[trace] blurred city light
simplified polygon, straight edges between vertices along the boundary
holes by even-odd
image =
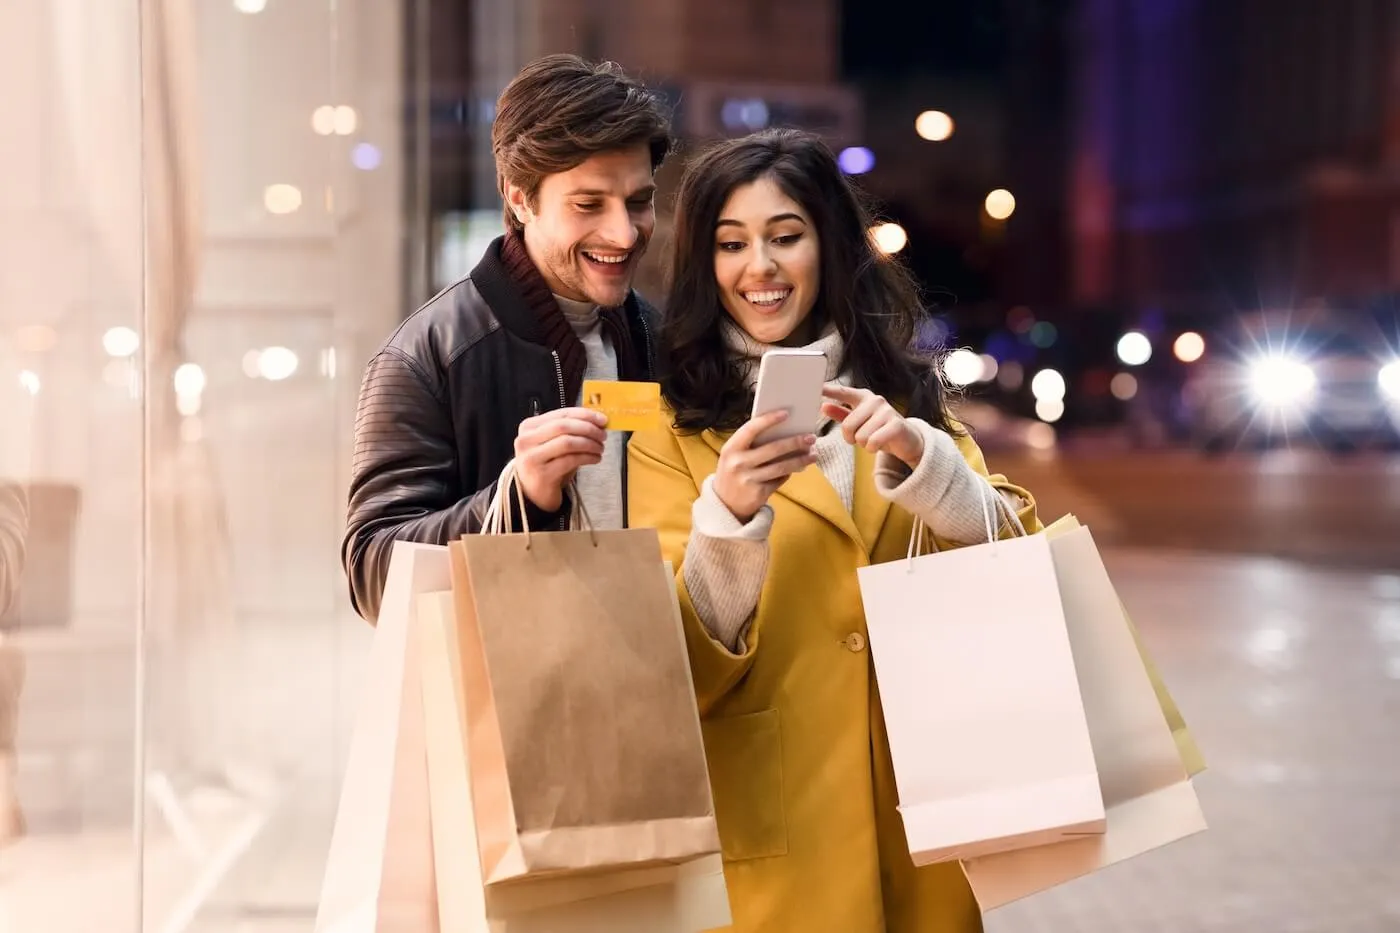
[[[18,382],[22,389],[31,395],[37,395],[41,387],[41,383],[37,374],[30,370],[21,370],[18,375]]]
[[[955,128],[955,123],[947,113],[936,110],[930,110],[920,113],[915,122],[916,133],[923,139],[936,142],[943,141],[951,137]]]
[[[255,14],[261,12],[266,8],[267,0],[234,0],[233,4],[236,10],[248,14]]]
[[[371,171],[379,167],[382,161],[381,151],[375,146],[369,143],[361,142],[355,146],[352,152],[352,162],[356,168],[365,171]]]
[[[264,349],[259,353],[257,369],[258,373],[261,377],[270,381],[279,381],[287,379],[297,371],[299,361],[295,352],[285,347],[275,346]]]
[[[313,112],[311,122],[313,131],[319,135],[329,136],[335,133],[335,108],[330,105],[323,105],[316,108]]]
[[[1130,331],[1122,336],[1117,343],[1116,351],[1119,359],[1125,364],[1131,366],[1137,366],[1145,364],[1151,358],[1152,350],[1150,341],[1146,335],[1137,331]]]
[[[135,354],[140,344],[139,336],[134,330],[128,327],[121,326],[112,328],[105,332],[102,339],[104,350],[111,358],[126,358]]]
[[[1048,424],[1059,420],[1065,412],[1065,405],[1062,399],[1054,399],[1044,398],[1037,401],[1035,409],[1037,417]]]
[[[333,125],[334,131],[337,135],[348,136],[354,134],[358,125],[358,115],[354,108],[347,105],[340,105],[334,108],[333,117]]]
[[[949,354],[945,359],[943,366],[944,374],[948,382],[957,386],[965,386],[981,380],[984,372],[984,366],[980,357],[972,351],[967,349],[959,349]]]
[[[1381,392],[1391,400],[1400,402],[1400,360],[1395,360],[1382,367],[1378,374],[1378,384]]]
[[[842,171],[849,175],[859,175],[867,173],[872,170],[875,164],[875,157],[871,150],[865,147],[849,147],[842,150],[838,157],[838,162]]]
[[[877,247],[883,254],[890,255],[900,252],[907,244],[908,240],[907,234],[903,227],[895,223],[887,222],[875,225],[870,232]]]
[[[999,364],[995,357],[986,353],[982,353],[979,357],[982,367],[982,371],[980,381],[989,382],[997,378],[999,370]]]
[[[1316,387],[1317,381],[1314,371],[1304,361],[1284,356],[1271,356],[1257,360],[1250,365],[1248,372],[1250,390],[1257,403],[1270,407],[1281,408],[1302,405],[1309,401]]]
[[[1131,373],[1118,373],[1111,379],[1110,390],[1113,396],[1121,401],[1128,401],[1135,397],[1139,388],[1137,379]]]
[[[1053,346],[1057,339],[1058,333],[1054,325],[1045,321],[1035,322],[1029,333],[1029,340],[1034,346],[1043,349]]]
[[[1054,428],[1049,424],[1041,422],[1035,422],[1028,427],[1026,433],[1026,443],[1034,450],[1044,451],[1053,449],[1057,441],[1057,436]]]
[[[1031,391],[1036,400],[1049,400],[1054,401],[1061,400],[1065,397],[1067,386],[1064,377],[1056,370],[1047,368],[1036,373],[1031,382]]]
[[[299,209],[302,203],[302,193],[297,187],[289,184],[273,184],[266,188],[264,194],[264,205],[271,214],[283,215],[293,213]]]
[[[1173,347],[1175,356],[1182,362],[1189,363],[1197,361],[1205,354],[1205,340],[1200,334],[1193,332],[1185,332],[1178,336]]]
[[[173,384],[178,395],[198,396],[202,393],[207,383],[206,377],[202,367],[194,363],[185,363],[178,367],[174,373]]]
[[[1006,391],[1017,391],[1024,382],[1024,369],[1021,363],[1013,360],[1000,364],[997,380],[999,386]]]
[[[984,203],[984,207],[987,213],[992,219],[1000,221],[1008,219],[1015,212],[1016,202],[1014,197],[1008,189],[1000,188],[994,190],[987,195]]]

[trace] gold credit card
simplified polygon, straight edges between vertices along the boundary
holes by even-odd
[[[659,384],[650,382],[632,382],[597,380],[589,380],[584,383],[582,393],[583,407],[606,414],[608,420],[607,429],[627,432],[647,430],[659,427],[661,423],[661,397]]]

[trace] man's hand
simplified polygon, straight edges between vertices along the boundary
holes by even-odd
[[[552,512],[562,507],[563,491],[580,467],[600,463],[606,437],[606,415],[583,408],[564,408],[530,418],[521,423],[514,443],[517,479],[526,497],[537,507],[546,512]]]

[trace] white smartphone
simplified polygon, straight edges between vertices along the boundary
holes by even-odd
[[[826,381],[827,361],[825,353],[818,350],[794,349],[776,349],[765,352],[761,359],[752,416],[756,417],[779,410],[787,411],[789,419],[761,434],[753,446],[758,446],[788,437],[815,433],[820,422],[823,387]]]

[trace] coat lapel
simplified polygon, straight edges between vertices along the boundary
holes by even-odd
[[[846,509],[839,495],[817,466],[813,465],[793,476],[778,490],[777,494],[821,517],[851,539],[868,555],[872,553],[888,514],[890,503],[879,494],[874,484],[874,455],[857,447],[853,507],[854,515]],[[706,444],[718,455],[726,438],[711,431],[704,431],[702,436]]]

